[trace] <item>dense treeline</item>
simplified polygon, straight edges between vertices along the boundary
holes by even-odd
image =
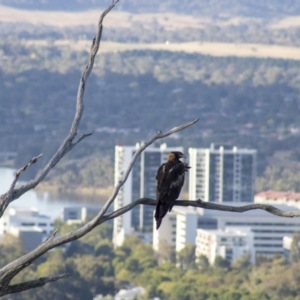
[[[102,53],[97,59],[97,63],[94,71],[97,76],[102,76],[108,73],[116,73],[122,75],[132,75],[136,76],[150,74],[160,82],[165,82],[177,79],[181,81],[194,82],[195,81],[209,85],[214,84],[228,84],[262,86],[268,86],[281,84],[299,89],[300,81],[299,69],[300,61],[277,59],[270,59],[227,57],[214,57],[206,55],[196,54],[192,54],[181,52],[157,51],[144,50],[146,51],[129,51],[121,53]],[[54,45],[51,41],[46,45],[20,43],[14,39],[9,42],[0,42],[0,56],[3,60],[0,69],[8,76],[11,74],[17,74],[31,70],[42,70],[46,72],[56,72],[64,74],[77,70],[81,71],[86,62],[88,53],[87,51],[74,51],[71,43],[76,44],[76,41],[69,41],[70,44],[64,46]]]
[[[220,24],[205,24],[198,28],[191,27],[187,27],[172,29],[166,28],[156,19],[154,18],[146,23],[135,21],[134,25],[130,27],[111,28],[109,27],[105,29],[104,41],[111,41],[123,43],[164,43],[166,40],[172,43],[189,42],[219,42],[240,44],[247,43],[290,46],[300,47],[300,27],[284,28],[273,28],[269,26],[265,26],[262,22],[224,25]],[[46,40],[51,45],[54,41],[65,40],[89,40],[93,37],[95,30],[94,26],[56,27],[43,25],[38,27],[29,23],[23,23],[21,27],[10,23],[0,23],[0,34],[1,40],[12,40],[16,39],[23,40]],[[171,17],[165,17],[171,24],[172,20]],[[173,17],[175,23],[177,17]],[[255,51],[255,45],[252,50]]]
[[[268,164],[277,166],[278,160],[269,160],[279,150],[292,152],[300,146],[299,139],[300,125],[299,120],[300,98],[298,93],[300,84],[299,68],[300,62],[279,60],[229,57],[221,58],[192,54],[149,51],[134,51],[125,53],[103,54],[96,61],[95,73],[87,84],[85,113],[79,132],[90,132],[95,130],[95,134],[68,155],[68,159],[81,160],[84,156],[89,158],[83,162],[77,161],[75,167],[65,162],[57,174],[62,174],[64,178],[57,177],[57,181],[92,186],[99,181],[102,171],[96,172],[89,168],[96,166],[92,162],[97,152],[103,170],[108,169],[106,179],[102,180],[103,184],[112,184],[112,165],[115,144],[132,144],[148,138],[157,130],[169,128],[197,117],[201,117],[199,123],[183,133],[165,140],[170,145],[177,145],[180,137],[180,144],[186,147],[197,146],[208,146],[210,142],[231,143],[240,147],[253,147],[258,149],[258,175],[262,174]],[[33,156],[43,152],[43,160],[26,173],[30,178],[53,152],[68,130],[73,116],[78,79],[86,60],[86,52],[68,52],[66,48],[28,46],[6,43],[1,45],[3,61],[0,72],[1,107],[0,116],[0,151],[17,151],[15,166],[19,167]],[[74,172],[74,168],[81,169],[86,173],[75,180],[70,174]],[[292,165],[292,173],[299,170],[297,163]],[[295,177],[293,187],[299,187],[299,180]],[[298,161],[295,156],[289,155],[289,161]],[[264,184],[260,186],[273,188],[274,184]]]
[[[168,246],[159,253],[155,253],[150,245],[141,243],[136,237],[129,237],[121,247],[114,249],[110,241],[112,232],[110,225],[102,225],[80,241],[72,242],[66,250],[58,249],[51,252],[20,274],[16,281],[33,279],[39,276],[47,276],[67,272],[71,273],[72,277],[26,292],[9,296],[3,299],[21,300],[50,299],[84,299],[89,300],[99,293],[107,297],[103,299],[113,299],[107,295],[114,295],[122,288],[127,288],[133,285],[140,285],[146,289],[146,293],[139,298],[149,300],[155,297],[171,300],[192,300],[196,299],[215,300],[253,300],[262,299],[269,300],[292,299],[299,299],[300,268],[299,257],[299,244],[294,243],[292,255],[292,264],[288,265],[285,259],[278,256],[271,260],[261,257],[255,266],[250,265],[247,257],[243,257],[230,264],[219,256],[216,260],[214,266],[209,266],[207,259],[203,256],[195,264],[194,246],[188,245],[177,254],[177,268],[174,254]],[[20,243],[14,238],[10,236],[5,236],[0,245],[1,253],[1,266],[23,253]],[[55,222],[61,233],[69,231],[73,226]]]

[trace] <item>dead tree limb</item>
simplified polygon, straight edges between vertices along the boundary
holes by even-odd
[[[89,60],[85,69],[80,79],[76,100],[76,108],[74,118],[71,125],[70,131],[56,152],[41,171],[34,179],[18,188],[15,187],[21,173],[24,171],[39,159],[41,155],[32,158],[28,164],[16,172],[14,179],[8,191],[0,196],[0,217],[2,217],[5,210],[10,203],[18,198],[28,191],[36,187],[47,175],[66,154],[91,133],[81,135],[79,139],[75,140],[80,122],[83,114],[84,106],[83,99],[86,83],[93,68],[96,55],[99,48],[102,35],[103,25],[103,21],[105,17],[114,7],[120,0],[112,0],[111,4],[100,16],[96,35],[94,38],[91,46]],[[59,276],[43,279],[44,280],[39,279],[25,283],[21,283],[17,285],[9,285],[11,281],[18,273],[29,265],[35,260],[34,256],[29,253],[26,258],[22,257],[4,267],[0,271],[0,296],[16,292],[21,291],[23,284],[29,288],[33,288],[35,284],[44,284],[51,281],[58,280],[67,276]],[[49,243],[55,239],[55,234],[53,234],[43,243],[37,249],[44,250],[35,252],[38,256],[36,258],[49,250]]]
[[[257,204],[255,203],[242,206],[233,206],[225,205],[209,202],[205,202],[200,199],[196,200],[176,200],[174,205],[177,206],[187,207],[189,206],[198,208],[202,208],[211,210],[215,210],[231,212],[242,213],[253,210],[264,210],[271,214],[281,217],[291,218],[296,217],[300,217],[300,211],[291,211],[289,212],[281,210],[271,205],[265,204]],[[133,208],[138,205],[143,205],[156,206],[156,200],[149,198],[140,198],[125,206],[111,213],[104,215],[101,219],[99,224],[122,215]]]
[[[167,137],[176,132],[181,131],[191,126],[199,120],[195,118],[195,120],[173,128],[166,132],[159,132],[154,135],[153,138],[143,144],[136,152],[131,161],[129,166],[126,171],[124,177],[119,181],[112,194],[96,217],[89,222],[78,229],[58,237],[55,236],[55,233],[49,236],[50,237],[35,249],[27,254],[19,258],[0,269],[0,296],[6,295],[12,290],[12,286],[9,285],[10,281],[21,271],[42,255],[50,250],[59,246],[78,239],[85,235],[97,226],[105,221],[105,214],[108,208],[113,202],[118,194],[119,191],[126,181],[135,162],[139,155],[150,145],[157,140]]]
[[[89,60],[84,72],[83,72],[79,83],[76,101],[76,109],[73,121],[70,130],[68,134],[56,152],[39,174],[34,179],[18,188],[15,188],[15,185],[18,179],[18,175],[15,179],[13,183],[8,192],[0,196],[0,218],[9,204],[10,203],[17,199],[25,193],[30,190],[34,188],[41,182],[42,182],[51,169],[55,167],[58,162],[71,150],[80,142],[85,138],[92,134],[84,134],[76,141],[74,141],[77,134],[77,131],[83,114],[84,106],[83,99],[85,88],[86,83],[93,68],[95,59],[97,53],[99,48],[102,35],[103,25],[103,21],[105,17],[114,7],[120,0],[113,0],[111,4],[101,15],[99,19],[97,33],[93,40],[90,52]]]

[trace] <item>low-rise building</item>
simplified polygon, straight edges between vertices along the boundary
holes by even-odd
[[[300,218],[287,218],[276,216],[263,210],[253,210],[242,213],[238,213],[226,211],[210,210],[201,208],[179,207],[175,206],[170,214],[166,215],[159,230],[153,229],[153,247],[157,252],[161,244],[167,243],[172,246],[174,250],[179,251],[185,247],[188,243],[193,244],[197,244],[196,238],[197,234],[197,229],[201,229],[207,231],[216,230],[220,233],[231,229],[247,232],[253,236],[253,243],[247,242],[247,247],[254,248],[251,250],[235,248],[235,252],[234,257],[238,256],[238,251],[242,251],[247,250],[251,255],[260,256],[272,257],[276,254],[284,255],[283,238],[286,236],[290,236],[295,232],[300,232]],[[277,208],[285,211],[298,210],[286,205],[277,205]],[[226,251],[224,247],[219,251]],[[256,259],[251,257],[253,263]],[[232,204],[230,205],[238,205],[238,203]],[[224,252],[219,252],[224,256]]]
[[[211,265],[213,264],[217,255],[222,257],[230,262],[241,257],[245,255],[249,255],[250,260],[253,264],[255,261],[255,251],[253,245],[253,234],[250,228],[245,228],[241,230],[233,228],[227,228],[224,230],[207,230],[199,229],[197,230],[196,245],[196,259],[202,255],[206,256]]]
[[[69,224],[77,223],[81,223],[86,221],[88,217],[92,217],[96,215],[100,210],[99,208],[87,207],[64,207],[62,210],[62,219],[63,221],[68,223]]]
[[[250,228],[254,235],[254,241],[253,245],[256,255],[261,256],[273,257],[276,254],[283,255],[283,237],[287,235],[291,235],[295,232],[300,232],[300,218],[287,218],[276,216],[263,210],[256,209],[242,213],[238,213],[203,209],[199,207],[198,211],[200,220],[202,217],[214,219],[216,222],[216,229],[226,230],[224,228],[231,227],[238,228],[242,231],[244,227]],[[284,205],[276,205],[277,208],[284,211],[298,210],[297,208]]]
[[[0,236],[6,233],[10,233],[12,234],[16,233],[16,228],[24,232],[28,231],[36,231],[37,229],[42,232],[44,237],[50,234],[53,229],[53,222],[49,216],[41,215],[36,208],[9,207],[8,207],[0,220]]]
[[[42,243],[44,237],[43,230],[40,228],[35,226],[31,227],[15,227],[11,226],[10,229],[9,233],[20,239],[22,246],[23,249],[27,252],[31,251],[36,248],[36,247]]]

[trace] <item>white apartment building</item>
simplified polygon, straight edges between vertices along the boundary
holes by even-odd
[[[176,215],[177,214],[172,211],[165,216],[159,229],[160,230],[156,230],[156,225],[154,221],[153,226],[153,239],[152,243],[154,251],[158,251],[163,248],[166,244],[176,249]]]
[[[126,205],[139,198],[146,197],[156,199],[156,174],[160,165],[167,160],[168,153],[171,151],[179,151],[183,152],[183,147],[172,147],[168,148],[166,144],[162,144],[160,147],[150,146],[140,155],[133,167],[126,182],[120,191],[114,203],[114,211]],[[153,215],[154,208],[150,206],[139,205],[135,207],[130,211],[121,216],[114,219],[114,224],[113,241],[115,246],[121,245],[127,235],[138,234],[142,232],[146,240],[152,242],[152,237]],[[115,146],[115,171],[114,180],[116,185],[118,182],[124,175],[129,165],[134,154],[140,146],[140,143],[135,146]]]
[[[277,204],[282,204],[290,206],[296,207],[300,210],[300,193],[286,192],[268,191],[264,191],[266,192],[261,192],[256,194],[254,198],[254,202],[256,203],[267,204],[272,204],[270,205]]]
[[[254,238],[253,234],[249,228],[244,228],[241,230],[233,228],[227,228],[224,230],[211,230],[197,229],[196,244],[196,260],[201,254],[207,257],[210,264],[213,264],[217,255],[222,257],[230,262],[239,258],[245,255],[249,255],[251,263],[255,263],[255,251],[253,245]]]
[[[194,208],[177,207],[174,209],[173,207],[173,209],[176,214],[176,252],[177,252],[183,249],[186,245],[187,244],[195,244],[195,235],[197,228],[198,215]]]
[[[257,151],[252,149],[240,149],[236,147],[220,146],[212,144],[210,148],[189,148],[189,162],[191,169],[189,172],[189,199],[200,199],[204,201],[219,202],[253,202],[256,167],[256,157]]]
[[[174,247],[175,251],[177,252],[181,250],[188,244],[195,244],[195,239],[197,227],[198,217],[197,211],[193,208],[179,207],[174,206],[171,213],[167,214],[163,219],[161,227],[157,231],[154,223],[153,226],[153,250],[158,251],[162,245],[167,244]]]

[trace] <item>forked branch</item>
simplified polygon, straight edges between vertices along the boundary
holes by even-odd
[[[66,234],[57,237],[53,234],[44,242],[32,251],[7,265],[0,270],[0,290],[9,290],[9,282],[21,271],[42,255],[48,251],[59,246],[78,239],[82,237],[107,219],[105,215],[108,208],[115,199],[119,191],[126,181],[131,170],[138,156],[150,145],[157,140],[167,137],[174,133],[185,129],[196,123],[198,119],[173,128],[166,132],[159,132],[153,136],[153,138],[143,144],[136,152],[131,161],[129,166],[126,171],[124,177],[119,181],[112,194],[96,217],[89,222],[78,229]]]
[[[101,15],[99,19],[97,32],[91,46],[89,60],[84,72],[83,72],[79,83],[76,101],[76,109],[73,121],[70,130],[68,134],[56,152],[43,169],[38,174],[35,179],[18,188],[15,188],[15,185],[19,177],[16,177],[13,183],[8,192],[0,196],[0,218],[9,204],[10,203],[17,199],[25,193],[30,190],[36,187],[44,179],[51,169],[55,167],[58,162],[71,150],[80,142],[85,138],[92,134],[83,134],[78,140],[74,142],[77,132],[83,113],[84,107],[83,103],[83,99],[85,88],[86,83],[93,68],[95,59],[97,53],[99,48],[102,35],[103,25],[103,21],[105,17],[113,8],[120,0],[113,0],[111,4]]]

